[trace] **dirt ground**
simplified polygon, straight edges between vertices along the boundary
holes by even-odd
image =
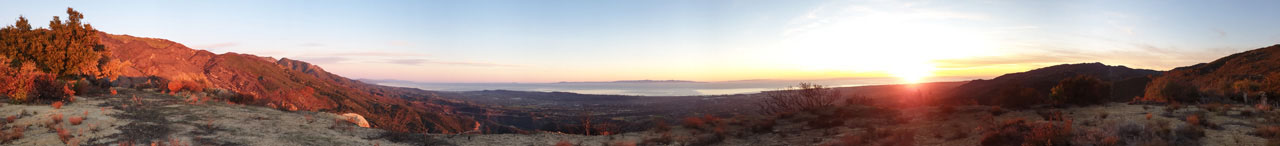
[[[331,113],[300,111],[283,111],[262,107],[229,104],[224,101],[209,100],[195,103],[188,102],[189,96],[160,94],[155,92],[118,88],[119,94],[90,97],[76,97],[77,101],[66,104],[58,110],[49,105],[28,105],[0,104],[0,116],[13,116],[17,117],[14,123],[4,125],[5,129],[24,128],[23,137],[5,145],[65,145],[69,144],[90,145],[121,145],[125,144],[144,145],[155,143],[163,145],[169,144],[192,145],[394,145],[448,145],[421,135],[386,132],[378,129],[357,127],[352,123],[337,120],[340,116]],[[65,143],[54,129],[59,126],[69,131],[70,137]],[[85,116],[82,124],[70,124],[69,117]],[[63,115],[63,121],[55,123],[52,118],[55,113]]]

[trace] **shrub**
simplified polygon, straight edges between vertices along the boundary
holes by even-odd
[[[65,82],[55,79],[52,75],[44,74],[34,76],[34,90],[33,94],[38,100],[49,101],[54,101],[73,100],[71,95],[75,92],[69,89]]]
[[[561,140],[554,145],[558,146],[574,146],[574,144],[566,140]]]
[[[654,126],[651,128],[658,132],[664,132],[669,131],[671,127],[669,125],[665,120],[657,119],[652,120],[655,122]]]
[[[59,126],[55,128],[57,135],[61,141],[65,143],[69,141],[72,137],[68,130]]]
[[[625,140],[623,141],[615,141],[609,144],[609,146],[636,146],[636,143],[633,141]]]
[[[774,127],[777,123],[774,119],[766,118],[764,119],[757,120],[757,121],[752,123],[750,128],[752,132],[759,133],[768,133],[772,132]]]
[[[783,90],[763,92],[766,96],[755,104],[759,107],[760,112],[767,114],[788,113],[803,111],[810,111],[833,106],[835,102],[841,95],[838,91],[820,85],[808,83],[801,83],[797,86],[793,87],[789,87]]]
[[[1006,112],[1006,111],[999,106],[992,106],[990,110],[990,114],[993,116],[997,116],[1001,115]]]
[[[59,113],[55,113],[51,115],[52,122],[56,124],[56,123],[60,123],[63,119],[63,115]]]
[[[1263,126],[1258,126],[1252,134],[1260,137],[1267,138],[1280,138],[1280,126],[1276,126],[1267,125]]]
[[[30,63],[24,64],[17,68],[10,67],[8,63],[9,59],[3,56],[0,56],[0,95],[3,95],[17,102],[27,102],[33,95],[32,94],[34,87],[34,83],[32,78],[39,73],[35,71],[35,66]]]
[[[685,128],[695,129],[700,128],[705,124],[706,124],[704,120],[697,117],[686,117],[682,122],[682,126],[687,127]]]
[[[1088,105],[1102,103],[1106,102],[1106,100],[1110,95],[1111,91],[1110,84],[1091,76],[1083,75],[1065,79],[1059,82],[1059,84],[1051,89],[1051,98],[1057,103],[1062,103],[1080,105]]]
[[[84,117],[76,116],[68,119],[69,123],[71,123],[73,125],[77,125],[81,124],[84,119]]]
[[[1177,141],[1194,141],[1204,137],[1205,135],[1203,128],[1200,126],[1192,125],[1188,125],[1186,126],[1182,126],[1175,129],[1174,128],[1174,132],[1176,135]]]
[[[61,109],[59,108],[63,106],[63,102],[59,101],[55,101],[55,102],[51,104],[52,107],[56,109]]]
[[[1119,138],[1118,138],[1115,136],[1107,136],[1109,137],[1105,137],[1099,144],[1099,146],[1118,146],[1119,144]]]
[[[1144,94],[1144,98],[1149,98],[1172,101],[1183,102],[1194,102],[1198,101],[1198,92],[1196,88],[1186,81],[1163,78],[1159,78],[1152,81],[1147,87]]]
[[[1189,125],[1195,126],[1199,126],[1202,124],[1198,115],[1193,114],[1188,116],[1185,119]]]
[[[1022,119],[1012,119],[1004,122],[991,129],[988,129],[980,140],[980,144],[984,146],[995,146],[1018,145],[1030,146],[1041,145],[1070,145],[1070,142],[1073,138],[1071,132],[1070,120],[1066,120],[1066,122],[1060,123],[1047,122],[1041,123],[1029,123]]]

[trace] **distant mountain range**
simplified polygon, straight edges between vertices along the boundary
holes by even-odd
[[[704,83],[702,82],[693,81],[681,80],[621,80],[617,81],[597,82],[567,82],[561,81],[563,82],[556,82],[561,84],[570,83]]]

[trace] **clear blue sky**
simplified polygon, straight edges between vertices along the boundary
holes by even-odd
[[[11,21],[21,14],[37,26],[44,26],[52,16],[64,16],[66,6],[80,10],[94,27],[109,33],[169,39],[194,48],[217,52],[242,52],[267,56],[295,58],[318,64],[330,71],[353,78],[395,79],[434,82],[534,82],[663,79],[710,81],[753,79],[806,79],[898,76],[906,79],[933,76],[965,76],[986,77],[1062,63],[1097,62],[1163,70],[1207,61],[1236,52],[1280,43],[1280,8],[1280,1],[807,1],[678,1],[656,0],[616,1],[586,0],[556,1],[278,1],[10,1],[0,7],[0,17]]]

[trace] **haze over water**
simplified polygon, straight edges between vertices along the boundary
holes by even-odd
[[[846,79],[792,80],[750,80],[703,82],[675,80],[638,80],[595,82],[567,82],[545,83],[429,83],[393,80],[362,80],[364,81],[384,85],[417,88],[425,90],[446,91],[471,91],[494,90],[535,91],[550,92],[569,92],[585,94],[629,95],[648,96],[687,96],[710,95],[741,94],[758,93],[762,91],[777,90],[803,82],[807,82],[834,87],[843,87],[890,84],[900,84],[904,82],[896,78],[848,78]],[[977,77],[951,77],[947,78],[935,78],[927,79],[928,82],[949,81],[959,81],[975,79]]]

